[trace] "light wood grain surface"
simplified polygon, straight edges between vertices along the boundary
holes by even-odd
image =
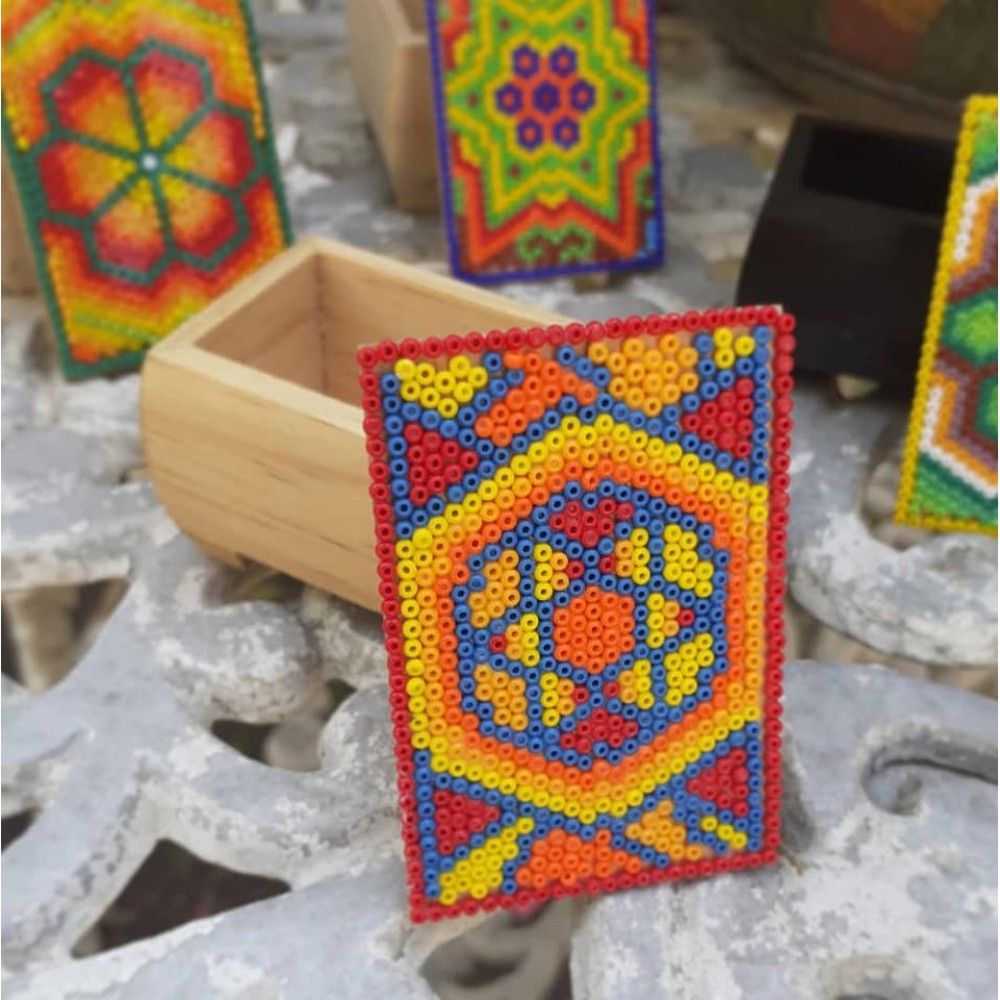
[[[362,106],[368,118],[383,156],[398,206],[407,211],[426,212],[435,211],[440,203],[429,48],[422,0],[347,0],[347,18],[351,70]]]
[[[143,438],[148,470],[159,499],[180,527],[209,551],[235,565],[248,558],[375,609],[379,604],[356,350],[362,344],[560,322],[560,317],[487,291],[326,240],[308,238],[276,258],[157,345],[147,357],[143,370],[141,406]]]

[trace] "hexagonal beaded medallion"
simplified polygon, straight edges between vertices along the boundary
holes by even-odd
[[[360,351],[380,576],[412,914],[416,920],[704,874],[773,860],[778,840],[781,633],[793,318],[773,308],[705,312],[377,345]]]

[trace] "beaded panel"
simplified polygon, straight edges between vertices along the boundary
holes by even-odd
[[[774,859],[778,838],[781,634],[793,318],[770,308],[716,311],[383,345],[360,352],[385,627],[412,913],[417,920],[738,868]]]
[[[997,111],[997,97],[973,97],[967,104],[961,131],[908,435],[897,512],[897,519],[929,528],[997,533]]]
[[[663,251],[656,130],[652,15],[649,0],[558,0],[539,4],[530,0],[427,0],[434,71],[443,195],[453,270],[469,280],[488,281],[599,269],[656,265],[662,261]]]
[[[110,371],[137,365],[146,349],[285,246],[288,232],[249,16],[241,0],[114,0],[11,0],[5,3],[2,33],[4,137],[65,370],[71,376]]]

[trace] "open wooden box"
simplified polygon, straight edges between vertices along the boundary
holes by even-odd
[[[362,106],[370,122],[383,156],[397,203],[401,209],[412,211],[435,211],[440,203],[431,69],[424,0],[347,0],[347,21],[351,70]]]
[[[380,607],[356,350],[365,343],[550,324],[561,317],[474,287],[330,241],[309,237],[275,258],[152,348],[143,367],[141,406],[143,439],[148,470],[158,497],[180,527],[211,553],[236,566],[247,557],[371,608]]]

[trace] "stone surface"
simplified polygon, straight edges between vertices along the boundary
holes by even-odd
[[[321,12],[305,17],[296,12],[275,10],[257,13],[254,18],[260,49],[265,60],[284,60],[308,47],[335,51],[341,54],[346,53],[346,31],[342,11]]]
[[[143,539],[157,506],[147,483],[130,481],[142,464],[137,408],[139,379],[137,375],[73,384],[63,382],[54,372],[51,346],[38,313],[4,324],[2,389],[4,402],[2,440],[4,473],[0,489],[2,504],[2,567],[4,592],[34,587],[86,583],[125,575],[128,553]]]
[[[785,707],[788,733],[782,860],[774,867],[692,883],[636,891],[594,901],[574,938],[571,965],[575,1000],[612,1000],[635,996],[737,998],[939,998],[991,996],[996,989],[996,865],[997,781],[996,705],[986,699],[902,678],[884,670],[805,662],[791,665],[786,676]]]
[[[997,645],[997,540],[980,535],[927,533],[899,538],[910,545],[901,549],[880,540],[864,517],[861,502],[872,466],[879,467],[878,456],[897,444],[903,429],[899,408],[878,402],[831,403],[826,393],[804,386],[796,391],[795,431],[792,440],[792,516],[789,531],[789,586],[799,603],[824,623],[885,653],[955,668],[995,665]],[[868,494],[870,513],[883,524],[891,515],[892,475],[880,472],[882,479]]]
[[[300,615],[303,624],[310,632],[323,660],[329,678],[340,680],[355,688],[361,689],[386,681],[387,665],[379,615],[313,588],[306,588],[302,598]]]
[[[509,1000],[525,997],[545,997],[554,1000],[568,995],[566,961],[571,937],[581,905],[578,901],[562,900],[547,903],[523,914],[500,913],[435,950],[421,969],[441,1000]]]
[[[308,167],[334,177],[356,174],[369,169],[377,160],[377,152],[356,95],[345,58],[326,48],[303,51],[294,55],[280,69],[274,83],[275,89],[282,93],[282,107],[287,106],[298,127],[299,136],[297,158]]]
[[[299,775],[249,761],[208,733],[217,717],[260,723],[284,719],[310,701],[322,679],[321,656],[288,609],[271,603],[219,603],[231,573],[201,554],[161,517],[153,527],[154,542],[135,556],[129,593],[94,645],[63,683],[37,697],[5,700],[3,714],[3,806],[5,815],[31,810],[39,814],[30,828],[4,852],[3,960],[11,996],[103,996],[113,987],[133,996],[177,995],[176,969],[191,995],[229,995],[233,980],[221,971],[231,966],[248,988],[300,982],[292,996],[329,995],[318,972],[332,961],[351,976],[352,996],[424,994],[417,970],[426,948],[408,962],[405,951],[412,928],[406,922],[386,689],[382,684],[348,698],[324,729],[319,745],[320,771]],[[79,962],[66,969],[72,948],[120,891],[158,840],[166,837],[214,863],[282,880],[299,891]],[[260,943],[290,924],[301,930],[266,949]]]
[[[685,157],[682,190],[689,205],[694,198],[700,207],[703,199],[709,203],[724,199],[722,192],[729,190],[740,192],[747,191],[754,202],[759,202],[764,189],[764,179],[761,171],[744,152],[724,146],[703,146],[690,151]]]

